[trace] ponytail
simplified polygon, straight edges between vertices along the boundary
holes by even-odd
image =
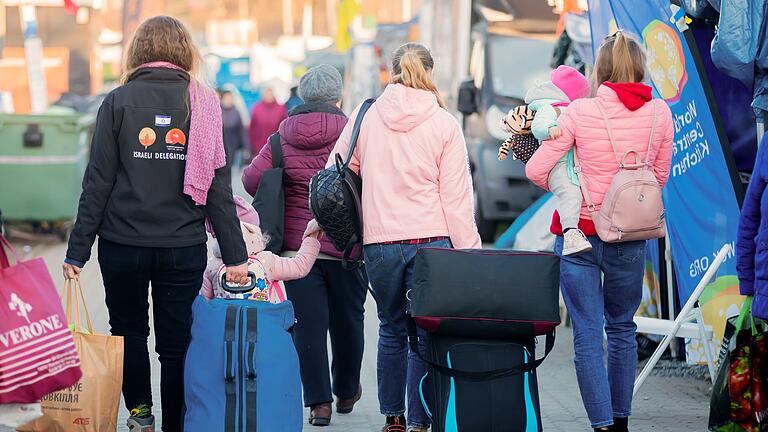
[[[434,94],[440,107],[445,108],[445,103],[437,88],[432,78],[431,72],[434,67],[434,61],[429,50],[420,44],[414,43],[407,43],[396,50],[393,56],[391,83],[402,84],[408,87],[429,91]]]
[[[641,82],[645,80],[646,72],[646,57],[644,49],[635,38],[619,30],[613,35],[606,38],[598,49],[597,57],[593,74],[593,84],[597,87],[605,82],[619,83],[628,82]]]

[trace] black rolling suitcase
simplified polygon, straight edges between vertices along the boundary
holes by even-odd
[[[537,432],[542,430],[536,373],[535,369],[526,372],[482,380],[458,378],[443,373],[432,367],[421,382],[422,399],[432,419],[432,432]],[[533,339],[521,343],[488,339],[429,335],[425,358],[431,362],[443,364],[462,371],[477,372],[500,370],[513,365],[524,365],[533,362],[535,346]]]
[[[408,324],[408,337],[411,350],[417,350],[418,340],[417,326],[427,331],[425,359],[429,371],[421,382],[422,400],[432,418],[432,432],[537,432],[542,431],[536,374],[536,369],[553,349],[555,338],[555,328],[560,322],[558,302],[559,280],[559,258],[551,254],[505,251],[436,249],[425,248],[418,252],[415,263],[410,320]],[[544,355],[537,359],[535,349],[537,336],[547,335]]]

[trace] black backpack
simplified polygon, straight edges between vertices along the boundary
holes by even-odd
[[[355,121],[349,144],[349,149],[345,160],[337,153],[334,167],[324,169],[313,176],[310,182],[310,193],[309,200],[310,208],[316,220],[337,250],[344,252],[342,263],[344,267],[348,269],[358,267],[362,261],[363,222],[361,202],[362,186],[362,178],[348,167],[356,146],[363,118],[375,99],[368,99],[361,106]]]
[[[252,204],[259,214],[261,231],[268,240],[265,250],[278,254],[282,252],[284,232],[284,200],[283,177],[284,170],[280,135],[276,133],[270,137],[269,142],[272,152],[272,168],[263,173]]]

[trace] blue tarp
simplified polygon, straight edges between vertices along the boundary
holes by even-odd
[[[720,5],[720,15],[718,31],[712,44],[712,59],[717,67],[727,74],[738,79],[747,86],[754,89],[754,99],[752,105],[756,110],[768,111],[768,42],[766,38],[766,16],[768,16],[768,0],[721,0]]]
[[[515,220],[511,226],[497,240],[493,247],[500,249],[508,249],[538,251],[553,251],[555,236],[549,232],[550,224],[552,215],[556,207],[556,200],[550,192],[541,197],[530,206],[519,216]]]
[[[741,172],[752,172],[757,150],[757,130],[755,126],[756,121],[754,112],[750,107],[753,96],[751,87],[747,87],[740,81],[723,73],[713,64],[710,54],[710,48],[715,32],[712,27],[692,25],[691,29],[698,48],[704,69],[711,85],[717,108],[723,123],[737,168]]]

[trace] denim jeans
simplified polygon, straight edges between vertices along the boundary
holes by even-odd
[[[555,252],[561,256],[561,288],[573,327],[575,356],[574,361],[581,396],[592,427],[597,428],[612,425],[614,417],[624,418],[631,415],[632,395],[637,363],[637,345],[635,337],[636,326],[632,319],[641,302],[645,256],[645,241],[614,243],[605,243],[595,236],[589,236],[593,248],[591,252],[562,257],[563,237],[556,237]],[[607,368],[604,360],[603,329],[607,335]]]
[[[422,405],[419,393],[419,381],[426,373],[426,364],[418,358],[417,354],[409,350],[405,334],[408,303],[408,292],[412,286],[413,264],[417,252],[420,248],[431,247],[450,248],[451,244],[448,239],[424,244],[380,244],[366,245],[364,249],[367,273],[373,290],[379,302],[378,308],[385,308],[395,323],[388,323],[380,309],[378,316],[380,321],[377,360],[378,394],[381,414],[388,416],[399,416],[406,412],[405,402],[407,398],[407,426],[428,427],[432,423]],[[420,349],[423,355],[424,349],[423,336],[420,340]]]

